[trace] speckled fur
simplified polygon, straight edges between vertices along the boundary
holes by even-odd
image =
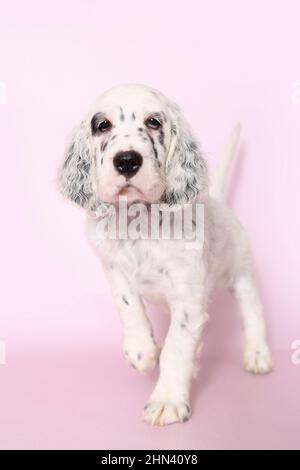
[[[227,163],[212,182],[213,190],[210,195],[206,166],[198,145],[178,107],[159,92],[142,86],[128,85],[115,88],[105,93],[74,132],[60,172],[60,189],[65,196],[87,209],[87,231],[89,242],[101,259],[111,285],[112,292],[123,326],[123,349],[125,358],[137,370],[144,373],[152,369],[159,360],[160,370],[159,380],[144,409],[144,419],[152,424],[162,425],[186,421],[190,415],[190,385],[193,374],[195,357],[201,343],[201,333],[208,317],[207,310],[208,298],[214,286],[220,283],[232,288],[240,304],[245,332],[245,368],[254,373],[265,373],[270,371],[272,366],[271,356],[267,345],[262,308],[254,278],[250,251],[245,231],[231,210],[224,205],[222,194]],[[186,249],[186,240],[103,240],[99,228],[99,221],[111,216],[111,209],[117,205],[118,188],[125,182],[112,168],[112,159],[115,152],[129,147],[141,152],[144,160],[142,168],[132,179],[139,192],[134,192],[130,204],[140,199],[148,203],[158,202],[168,208],[186,203],[204,205],[204,243],[201,249]],[[161,352],[155,341],[151,325],[145,311],[144,300],[165,304],[170,311],[171,319],[169,330]],[[90,125],[93,116],[104,111],[115,119],[111,133],[104,136],[92,135]],[[144,126],[144,117],[150,111],[159,113],[163,118],[163,133],[150,133]]]

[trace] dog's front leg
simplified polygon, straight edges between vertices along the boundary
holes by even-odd
[[[109,271],[108,275],[113,295],[119,314],[123,327],[123,353],[126,360],[136,369],[142,373],[147,373],[155,367],[159,356],[159,349],[155,342],[152,327],[146,314],[144,305],[139,295],[135,292],[125,276],[116,269]]]
[[[144,409],[144,419],[148,422],[154,425],[164,425],[173,423],[186,421],[190,415],[190,400],[189,400],[191,380],[193,376],[195,354],[198,348],[201,335],[207,316],[205,312],[205,303],[202,295],[192,296],[188,294],[183,297],[185,298],[175,300],[171,306],[171,323],[160,358],[160,376],[157,384],[149,400]]]

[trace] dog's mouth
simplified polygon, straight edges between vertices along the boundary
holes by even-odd
[[[116,203],[120,197],[123,198],[127,198],[127,202],[132,203],[136,202],[149,203],[159,203],[160,200],[164,191],[164,188],[160,182],[157,182],[148,188],[146,184],[144,189],[142,189],[138,186],[129,181],[121,183],[115,187],[113,193],[110,197],[110,202]]]
[[[145,200],[145,196],[143,192],[137,187],[129,183],[128,183],[118,190],[117,195],[119,197],[125,197],[129,200],[131,201],[140,200]]]

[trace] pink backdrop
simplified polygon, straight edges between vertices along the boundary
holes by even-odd
[[[211,1],[188,0],[182,3],[169,0],[145,2],[137,1],[14,1],[1,3],[0,81],[6,85],[6,101],[0,104],[1,180],[1,294],[0,338],[6,345],[6,365],[0,365],[0,407],[1,411],[0,448],[43,448],[48,447],[122,448],[139,447],[193,448],[285,446],[298,446],[300,414],[300,367],[290,361],[292,341],[300,338],[299,289],[300,267],[299,243],[300,155],[300,95],[292,95],[294,81],[300,78],[299,43],[299,1]],[[99,262],[87,245],[84,234],[84,214],[61,199],[55,188],[56,170],[69,132],[98,94],[108,87],[123,82],[145,83],[158,88],[184,107],[212,168],[231,129],[238,120],[242,122],[243,132],[240,157],[232,178],[229,200],[250,234],[277,367],[271,377],[250,377],[241,371],[240,327],[234,302],[228,294],[219,293],[213,301],[202,362],[203,374],[195,387],[195,413],[189,423],[160,430],[152,429],[141,421],[141,409],[154,384],[155,374],[149,378],[138,377],[122,362],[120,348],[121,330]],[[153,310],[152,315],[159,335],[165,330],[167,319]]]

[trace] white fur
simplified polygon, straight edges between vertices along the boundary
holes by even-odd
[[[155,366],[159,358],[160,374],[158,382],[144,409],[144,419],[152,424],[161,425],[184,421],[190,417],[190,387],[193,374],[195,355],[201,344],[201,336],[207,317],[208,298],[214,286],[220,283],[232,288],[240,304],[245,332],[244,366],[246,370],[255,373],[268,373],[272,367],[271,356],[267,345],[262,307],[254,278],[250,250],[245,232],[232,211],[225,206],[222,195],[229,162],[233,156],[237,141],[239,129],[235,131],[225,152],[225,159],[212,185],[214,194],[209,197],[205,163],[188,126],[179,109],[159,92],[142,86],[127,85],[115,88],[104,94],[74,133],[73,141],[60,174],[60,187],[64,194],[88,210],[87,228],[88,238],[93,247],[100,256],[112,288],[112,292],[123,326],[123,349],[125,358],[140,372],[145,373]],[[203,250],[187,250],[185,240],[103,240],[97,229],[99,220],[99,207],[105,206],[108,215],[111,207],[117,205],[117,198],[124,185],[124,177],[117,174],[111,163],[116,150],[135,149],[143,155],[144,162],[140,171],[132,178],[134,187],[128,194],[130,203],[137,200],[163,203],[169,206],[185,203],[195,204],[200,201],[204,204],[204,241]],[[169,330],[161,352],[156,344],[150,323],[145,311],[144,300],[167,304],[171,317]],[[154,155],[151,139],[143,140],[139,137],[137,128],[143,126],[145,115],[157,111],[162,112],[165,117],[164,128],[164,145],[157,144],[158,156]],[[104,153],[100,151],[104,136],[92,137],[90,131],[90,122],[93,112],[106,112],[116,124],[112,132],[118,134],[121,138],[111,140],[112,134],[106,135],[107,143]],[[124,122],[119,120],[120,106],[125,116]],[[78,132],[84,143],[84,149],[78,140]],[[161,164],[160,169],[157,164],[157,158]],[[153,132],[152,139],[158,139]]]

